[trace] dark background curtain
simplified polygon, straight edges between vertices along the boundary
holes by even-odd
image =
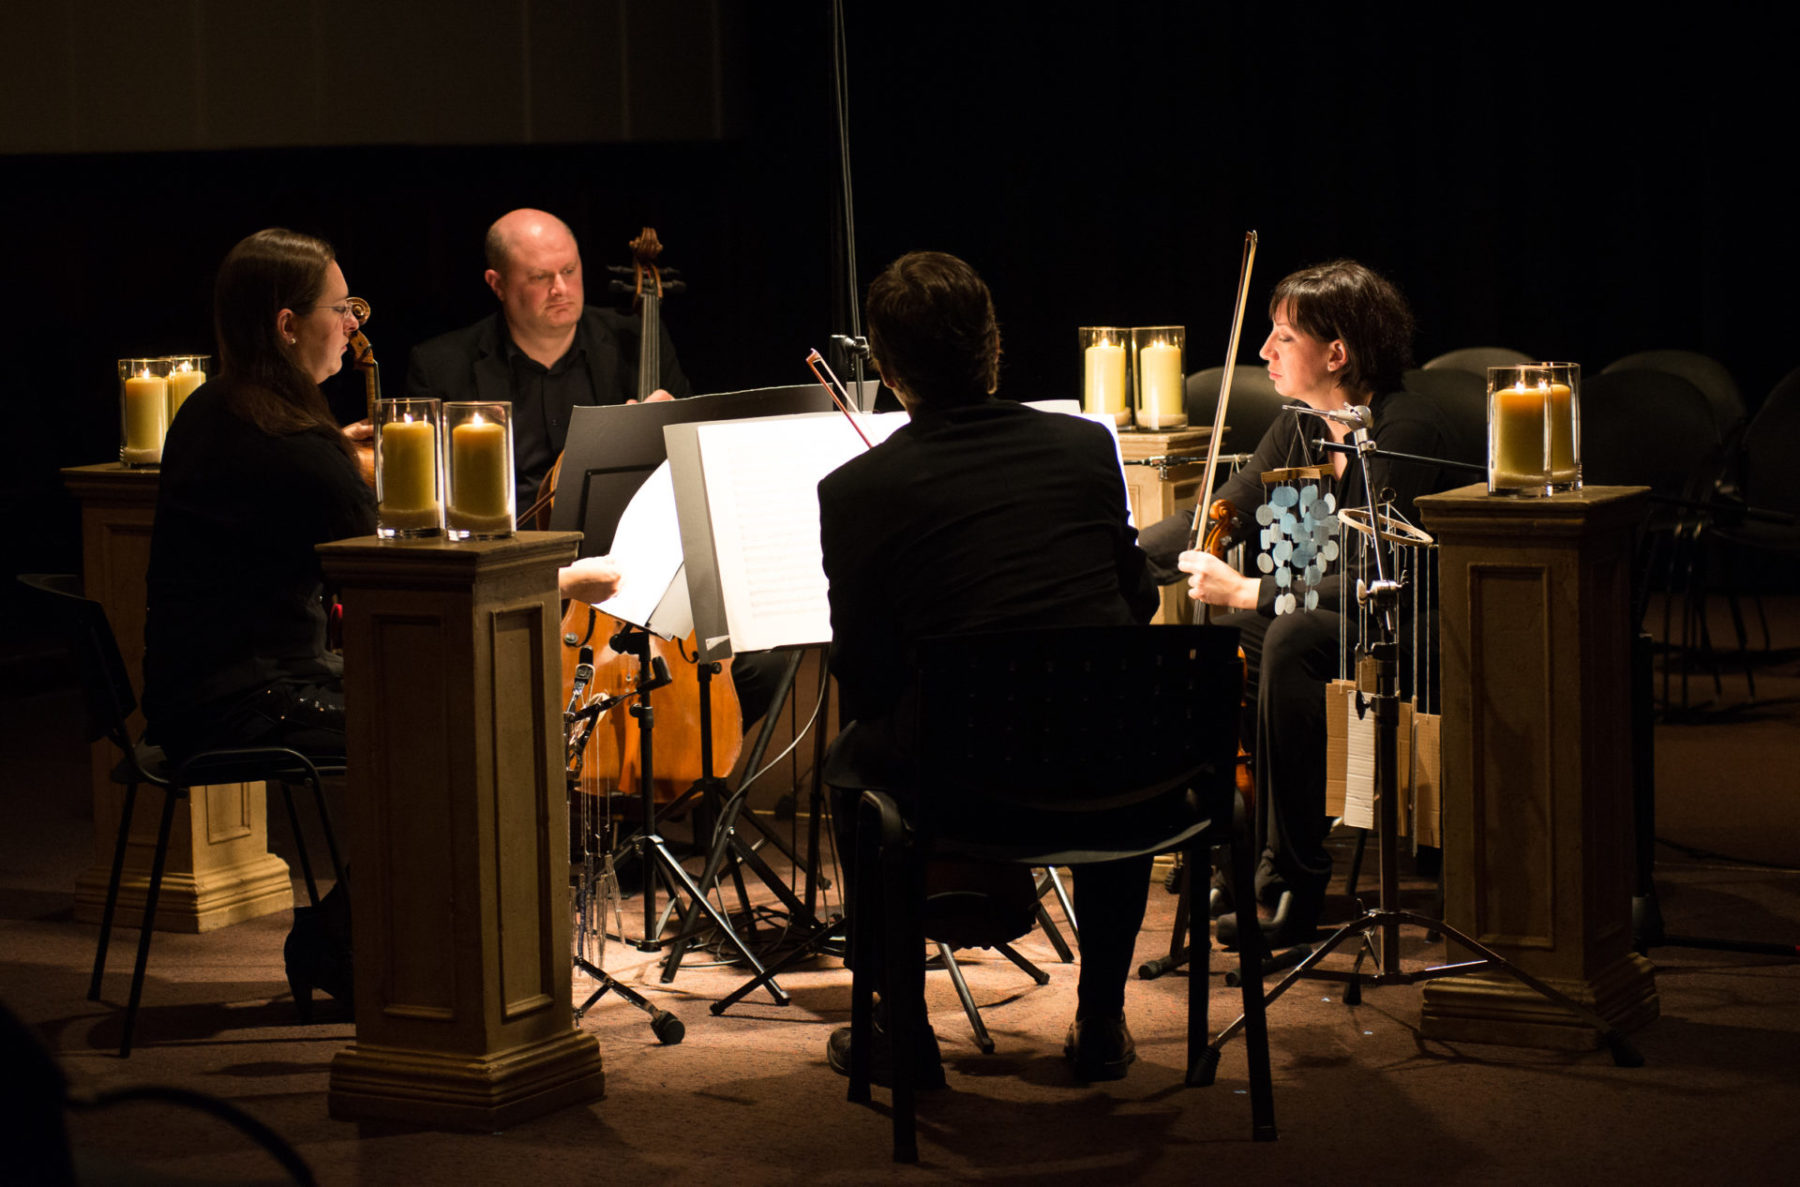
[[[1222,362],[1243,230],[1256,227],[1263,243],[1241,358],[1254,360],[1268,288],[1286,271],[1336,256],[1358,257],[1395,279],[1417,308],[1419,359],[1459,346],[1501,345],[1597,368],[1634,349],[1700,349],[1734,370],[1752,406],[1800,356],[1795,340],[1794,107],[1784,59],[1791,29],[1702,10],[1630,25],[1556,13],[1502,19],[1466,8],[1408,20],[1378,8],[1136,3],[1067,14],[1062,5],[847,4],[859,280],[910,248],[946,249],[968,258],[993,286],[1005,340],[1002,393],[1021,398],[1077,395],[1076,326],[1185,323],[1191,371]],[[691,288],[663,313],[698,391],[806,381],[804,354],[840,327],[832,239],[839,197],[826,5],[716,3],[599,5],[611,21],[558,27],[555,4],[494,6],[497,31],[525,14],[536,57],[522,119],[488,128],[442,103],[407,108],[399,77],[480,71],[482,45],[437,46],[433,6],[366,4],[368,41],[322,51],[332,83],[310,99],[324,132],[229,125],[243,147],[211,147],[150,117],[132,135],[161,149],[93,150],[94,128],[42,146],[14,133],[0,162],[0,217],[10,232],[0,320],[11,377],[3,387],[12,570],[78,567],[77,523],[56,469],[117,456],[116,358],[211,349],[211,272],[232,243],[260,226],[287,225],[331,239],[353,289],[376,307],[368,332],[390,393],[399,393],[410,346],[493,310],[482,280],[482,232],[505,209],[534,204],[562,214],[581,237],[591,303],[641,225],[654,225]],[[244,61],[210,63],[208,77],[255,78]],[[361,391],[355,378],[333,384],[334,401],[354,409]],[[49,104],[62,73],[30,92]],[[199,121],[218,140],[223,116]]]

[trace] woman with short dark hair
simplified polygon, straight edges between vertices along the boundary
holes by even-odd
[[[1345,590],[1355,576],[1334,565],[1308,594],[1298,598],[1272,574],[1244,574],[1207,552],[1190,549],[1191,516],[1183,513],[1145,529],[1141,541],[1158,570],[1186,572],[1193,600],[1235,611],[1214,621],[1239,628],[1248,666],[1245,743],[1252,752],[1260,860],[1254,893],[1275,915],[1263,928],[1272,945],[1300,943],[1315,933],[1333,863],[1325,848],[1326,682],[1337,675]],[[1395,286],[1359,262],[1337,260],[1289,274],[1277,284],[1268,305],[1272,328],[1260,352],[1278,394],[1324,414],[1366,408],[1377,448],[1435,459],[1477,461],[1483,449],[1432,399],[1401,389],[1401,375],[1411,362],[1413,315]],[[1250,459],[1212,497],[1233,504],[1232,538],[1257,542],[1256,509],[1265,502],[1264,472],[1310,466],[1325,467],[1317,494],[1331,494],[1338,508],[1368,505],[1362,469],[1344,454],[1320,449],[1320,438],[1343,442],[1354,431],[1349,423],[1289,413],[1273,422]],[[1393,508],[1415,523],[1414,498],[1466,482],[1462,472],[1452,467],[1376,460],[1370,463],[1376,490],[1391,490]],[[1212,903],[1221,942],[1235,943],[1235,916],[1226,913],[1230,890],[1216,885]]]

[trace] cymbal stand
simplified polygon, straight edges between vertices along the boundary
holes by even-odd
[[[1389,579],[1383,560],[1381,522],[1367,463],[1369,456],[1392,457],[1375,447],[1365,426],[1355,429],[1353,447],[1321,442],[1326,448],[1355,454],[1368,492],[1376,577],[1373,583],[1357,579],[1357,600],[1369,608],[1381,638],[1358,653],[1356,703],[1359,713],[1375,709],[1375,777],[1378,796],[1379,905],[1338,928],[1264,996],[1265,1006],[1274,1002],[1302,977],[1345,983],[1343,998],[1346,1005],[1360,1004],[1362,986],[1407,985],[1490,970],[1503,972],[1552,1003],[1559,1005],[1594,1028],[1618,1067],[1641,1067],[1644,1058],[1609,1021],[1445,922],[1398,908],[1398,744],[1399,709],[1397,620],[1405,578]],[[1478,959],[1408,971],[1401,967],[1399,928],[1408,923],[1454,940]],[[1223,1046],[1246,1025],[1242,1014],[1213,1040],[1203,1058],[1197,1083],[1212,1084]],[[1351,940],[1359,941],[1357,956],[1350,971],[1318,968],[1324,957]],[[1364,960],[1372,957],[1379,971],[1364,973]]]
[[[639,784],[643,826],[637,840],[643,873],[644,934],[637,945],[640,951],[658,951],[663,947],[656,903],[656,879],[661,878],[672,899],[685,893],[690,903],[713,923],[727,943],[760,975],[765,973],[762,964],[676,859],[658,832],[653,777],[654,708],[648,693],[672,682],[662,657],[651,657],[647,631],[627,625],[609,640],[615,653],[636,655],[639,670],[634,680],[634,699],[628,711],[638,724],[641,762]],[[766,985],[778,1005],[788,1005],[788,994],[769,978]]]
[[[713,844],[698,884],[701,888],[715,887],[728,861],[743,915],[755,925],[740,866],[747,865],[786,907],[790,918],[812,926],[817,923],[810,910],[738,830],[740,819],[762,829],[753,816],[742,816],[748,793],[747,781],[732,794],[726,781],[714,773],[711,733],[711,682],[722,667],[717,662],[701,660],[696,666],[700,687],[702,777],[688,790],[699,792],[716,813]],[[692,903],[682,915],[681,930],[664,959],[661,981],[672,982],[699,926],[700,912]],[[785,671],[776,699],[778,704],[784,699],[800,659],[797,650]],[[773,722],[766,722],[750,766],[746,768],[746,781],[761,755]]]

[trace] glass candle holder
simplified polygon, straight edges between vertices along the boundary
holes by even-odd
[[[1160,430],[1178,428],[1185,425],[1185,328],[1178,326],[1152,326],[1132,329],[1132,369],[1135,381],[1135,416],[1138,428]]]
[[[160,358],[118,359],[121,418],[121,437],[120,460],[127,467],[147,467],[160,465],[164,437],[168,421],[168,362]]]
[[[1581,489],[1579,414],[1580,365],[1551,362],[1488,368],[1488,488],[1490,494],[1533,496]]]
[[[191,394],[207,381],[212,369],[212,356],[200,355],[166,356],[164,361],[168,364],[167,420],[171,423],[182,405]]]
[[[1128,383],[1130,331],[1119,327],[1080,327],[1078,331],[1082,350],[1084,381],[1082,403],[1085,412],[1111,415],[1116,426],[1125,427],[1131,423],[1132,414]]]
[[[445,515],[446,535],[453,540],[505,538],[514,532],[515,500],[511,404],[507,402],[447,402],[442,407],[448,493]]]
[[[384,538],[420,538],[441,535],[443,522],[440,441],[441,405],[436,399],[395,399],[377,401],[374,420],[378,535]]]

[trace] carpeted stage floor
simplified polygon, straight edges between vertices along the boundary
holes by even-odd
[[[606,965],[684,1021],[685,1042],[658,1045],[643,1013],[609,995],[584,1018],[605,1057],[606,1097],[486,1136],[338,1123],[325,1115],[328,1062],[353,1036],[347,1019],[296,1026],[282,971],[285,913],[200,936],[157,935],[135,1054],[124,1062],[115,1055],[134,930],[122,930],[103,1004],[84,1000],[96,929],[72,921],[72,889],[92,847],[80,765],[67,741],[69,702],[55,690],[5,698],[0,775],[0,999],[42,1037],[76,1086],[166,1082],[233,1100],[294,1142],[324,1183],[754,1183],[977,1180],[1007,1182],[1633,1182],[1785,1181],[1800,1153],[1800,961],[1676,947],[1654,949],[1662,1018],[1633,1036],[1646,1065],[1616,1069],[1604,1052],[1573,1054],[1419,1039],[1419,988],[1374,988],[1352,1009],[1325,983],[1302,984],[1270,1010],[1280,1141],[1252,1144],[1241,1043],[1228,1048],[1215,1087],[1182,1087],[1184,973],[1128,987],[1128,1012],[1141,1059],[1124,1082],[1087,1088],[1072,1082],[1059,1053],[1074,1003],[1074,973],[1037,934],[1020,946],[1052,972],[1040,989],[992,953],[971,954],[965,965],[999,1051],[979,1054],[946,979],[933,975],[929,999],[949,1068],[949,1090],[921,1098],[921,1166],[892,1167],[884,1090],[873,1108],[852,1106],[823,1058],[826,1035],[848,1019],[848,973],[830,957],[781,978],[793,1002],[781,1009],[757,993],[718,1017],[708,1007],[744,980],[743,970],[691,961],[671,987],[659,984],[652,956],[611,944]],[[1775,605],[1776,651],[1756,664],[1757,702],[1731,673],[1716,701],[1709,680],[1692,686],[1704,710],[1658,726],[1658,887],[1670,933],[1795,943],[1800,930],[1800,599]],[[87,1182],[280,1181],[273,1163],[216,1122],[162,1106],[134,1105],[69,1120]],[[1175,899],[1154,888],[1140,957],[1165,946]],[[1214,1027],[1237,1013],[1214,954]],[[1408,904],[1430,909],[1430,885],[1414,876],[1405,882]],[[1442,956],[1409,931],[1408,952]]]

